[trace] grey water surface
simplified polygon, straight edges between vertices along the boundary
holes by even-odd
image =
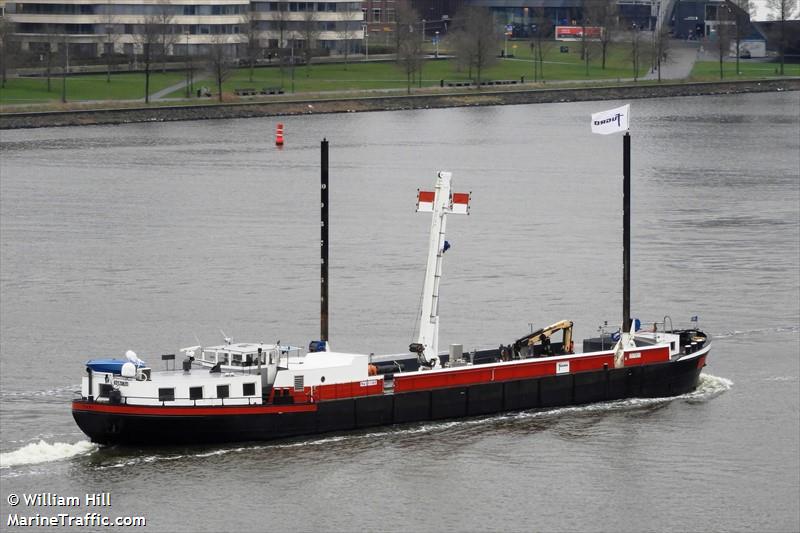
[[[0,530],[58,530],[8,525],[9,515],[101,514],[147,518],[147,531],[799,531],[800,516],[800,92],[632,101],[633,313],[647,323],[669,315],[677,326],[696,314],[715,344],[697,392],[670,400],[637,400],[396,427],[273,442],[208,447],[100,448],[88,443],[71,418],[70,404],[88,358],[122,355],[129,348],[158,369],[161,355],[189,345],[221,343],[222,332],[238,341],[306,343],[319,335],[319,140],[331,141],[331,342],[338,351],[401,353],[412,339],[424,271],[429,215],[414,212],[417,188],[431,188],[438,170],[452,171],[456,191],[473,192],[471,215],[450,218],[441,294],[441,345],[496,346],[561,319],[575,320],[577,339],[594,334],[605,319],[613,327],[621,317],[621,137],[589,134],[589,114],[623,104],[619,101],[285,117],[286,146],[274,147],[275,118],[6,131],[0,133]],[[8,503],[11,497],[47,492],[69,497],[109,491],[112,506],[69,508]],[[61,528],[104,532],[105,527]]]

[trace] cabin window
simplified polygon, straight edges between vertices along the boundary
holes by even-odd
[[[674,352],[676,348],[675,345],[675,341],[670,342],[671,352]]]
[[[159,401],[174,401],[175,399],[174,388],[158,388],[158,397]]]
[[[189,396],[191,400],[195,400],[202,399],[203,397],[203,390],[202,386],[197,386],[199,387],[190,387],[189,392]]]
[[[217,388],[217,397],[220,398],[228,398],[229,396],[229,385],[218,385]]]
[[[255,387],[255,383],[246,383],[244,384],[243,385],[243,396],[254,396],[256,388]]]
[[[112,385],[108,384],[100,384],[99,387],[98,393],[98,397],[103,398],[107,398],[109,395],[112,389]]]
[[[302,375],[296,375],[294,378],[294,390],[297,391],[303,391],[304,389],[304,376]]]

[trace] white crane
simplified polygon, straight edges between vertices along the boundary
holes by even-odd
[[[468,214],[471,193],[451,193],[451,183],[452,173],[439,171],[434,191],[418,191],[417,212],[432,212],[432,217],[426,271],[423,287],[422,302],[419,318],[419,330],[417,341],[409,346],[410,351],[417,353],[421,364],[433,368],[440,364],[438,357],[438,341],[439,319],[438,313],[439,291],[443,254],[449,246],[445,240],[446,214]]]

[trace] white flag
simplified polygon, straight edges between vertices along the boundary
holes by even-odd
[[[592,132],[605,135],[620,132],[627,131],[629,128],[630,104],[610,110],[592,114]]]

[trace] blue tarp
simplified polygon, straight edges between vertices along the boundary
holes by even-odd
[[[121,374],[121,369],[123,365],[129,361],[125,359],[115,359],[109,358],[107,359],[94,359],[86,362],[86,366],[95,372],[104,372],[116,374]]]

